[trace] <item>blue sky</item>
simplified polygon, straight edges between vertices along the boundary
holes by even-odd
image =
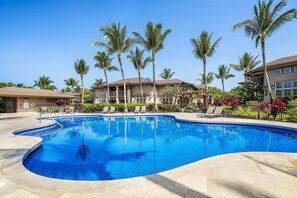
[[[0,0],[0,50],[1,64],[0,81],[11,81],[15,83],[22,83],[32,86],[35,80],[42,75],[49,76],[60,90],[65,87],[63,80],[72,77],[79,78],[74,69],[74,62],[78,59],[85,59],[90,67],[90,71],[85,77],[85,86],[90,87],[93,83],[95,78],[103,78],[103,72],[94,66],[93,54],[100,49],[89,45],[90,41],[103,40],[99,28],[115,21],[127,25],[129,36],[135,31],[142,33],[147,21],[152,21],[153,23],[162,22],[164,29],[171,27],[172,31],[165,42],[165,49],[158,53],[156,59],[157,74],[160,74],[164,67],[168,67],[175,71],[174,77],[197,84],[196,78],[203,71],[202,62],[193,56],[190,38],[197,37],[204,30],[214,33],[213,38],[223,37],[222,41],[213,57],[207,61],[207,72],[216,72],[219,65],[224,64],[237,63],[239,57],[245,52],[250,52],[255,55],[261,54],[260,48],[255,49],[255,42],[246,36],[242,30],[232,33],[231,27],[237,23],[253,17],[253,5],[257,0],[170,0],[87,0]],[[278,58],[297,54],[297,20],[285,25],[267,41],[267,60],[271,61]],[[126,77],[136,77],[137,73],[131,64],[126,59],[126,55],[123,55],[123,64]],[[236,77],[226,81],[226,90],[236,86],[238,81],[243,81],[243,74],[232,70]],[[110,82],[121,78],[120,72],[113,72],[108,74]],[[152,67],[150,64],[142,73],[143,77],[152,77]],[[297,1],[289,0],[286,10],[297,7]],[[216,80],[210,85],[221,87],[220,81]],[[113,63],[118,66],[117,58]]]

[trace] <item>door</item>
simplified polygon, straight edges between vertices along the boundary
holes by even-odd
[[[24,99],[23,102],[23,108],[25,109],[29,109],[29,99]]]

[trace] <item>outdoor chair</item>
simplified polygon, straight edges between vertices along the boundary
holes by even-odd
[[[146,106],[141,106],[141,113],[146,113]]]
[[[71,108],[70,107],[66,107],[65,110],[66,115],[67,113],[71,113]]]
[[[113,106],[111,106],[109,112],[107,113],[114,113],[115,111],[115,107]]]
[[[140,111],[140,107],[139,106],[135,106],[134,114],[135,113],[139,113]]]
[[[208,115],[206,112],[205,117],[211,117],[209,118],[218,117],[222,116],[223,106],[217,106],[214,111],[213,113],[209,114]]]
[[[108,113],[109,109],[106,105],[103,109],[102,113]]]
[[[213,106],[209,106],[206,112],[207,113],[199,113],[198,112],[197,117],[203,117],[207,114],[213,114],[213,113],[215,109],[215,107]]]

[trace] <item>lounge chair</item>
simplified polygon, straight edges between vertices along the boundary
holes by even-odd
[[[141,113],[146,113],[146,106],[141,106]]]
[[[212,117],[210,118],[214,117],[218,117],[222,116],[223,106],[217,106],[212,114],[207,114],[206,112],[205,117]]]
[[[209,106],[206,112],[207,113],[199,113],[198,112],[197,117],[203,117],[207,114],[213,114],[213,113],[215,109],[215,107],[213,106]]]
[[[71,108],[70,107],[66,107],[65,109],[65,113],[71,113]]]
[[[134,114],[135,113],[139,113],[140,111],[140,107],[139,106],[135,106]]]
[[[115,111],[115,107],[113,106],[111,106],[109,111],[107,112],[110,113],[114,113]]]
[[[106,105],[103,109],[102,113],[108,113],[109,109]]]

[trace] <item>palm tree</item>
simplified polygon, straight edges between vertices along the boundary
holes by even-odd
[[[136,47],[135,52],[131,50],[129,55],[127,57],[132,63],[135,69],[137,70],[138,74],[139,81],[141,93],[141,100],[143,104],[143,88],[141,78],[141,70],[145,68],[151,60],[151,59],[152,58],[148,57],[143,60],[143,54],[145,50],[138,50],[140,49]]]
[[[108,103],[110,99],[109,82],[108,83],[107,71],[118,71],[118,68],[116,66],[112,65],[112,62],[113,58],[110,58],[110,53],[101,52],[97,52],[94,57],[97,63],[96,62],[95,67],[100,68],[98,69],[103,69],[105,77],[105,78],[107,85],[107,95],[106,102]]]
[[[228,68],[228,67],[224,65],[220,65],[218,68],[218,74],[214,74],[217,79],[221,79],[223,91],[223,96],[224,94],[224,80],[226,80],[230,78],[235,77],[233,74],[230,74],[230,68]]]
[[[258,0],[258,5],[254,5],[254,15],[255,15],[253,19],[249,19],[237,24],[233,27],[233,31],[240,28],[244,28],[246,34],[253,39],[256,38],[256,48],[261,43],[264,74],[267,87],[268,86],[270,102],[272,102],[272,92],[269,78],[267,73],[266,58],[266,54],[265,50],[266,46],[266,39],[271,36],[283,25],[287,22],[291,21],[297,17],[297,9],[292,9],[284,13],[279,13],[287,4],[287,0],[281,0],[273,9],[272,5],[275,0],[271,0],[267,3],[263,0],[262,2]]]
[[[145,47],[147,51],[151,51],[152,55],[153,73],[153,88],[154,108],[154,112],[156,109],[156,87],[155,72],[156,74],[155,65],[155,59],[156,53],[157,53],[164,48],[164,41],[169,33],[171,32],[171,29],[167,29],[163,34],[162,31],[162,24],[157,22],[154,26],[152,22],[148,22],[146,25],[146,29],[144,31],[144,36],[142,36],[138,33],[137,32],[133,32],[136,38],[136,41],[141,44]]]
[[[239,59],[239,64],[230,64],[230,65],[234,70],[239,71],[244,71],[244,76],[245,84],[247,83],[247,79],[245,74],[250,71],[254,69],[256,66],[260,64],[260,61],[257,61],[258,56],[255,57],[250,54],[252,53],[244,53],[242,57],[238,57]]]
[[[95,81],[93,85],[91,86],[94,87],[100,86],[106,84],[106,82],[104,82],[102,78],[98,79],[95,79]]]
[[[15,84],[11,82],[6,82],[8,83],[4,82],[0,82],[0,88],[5,87],[14,87],[15,85]]]
[[[206,71],[207,57],[211,57],[215,52],[215,50],[218,46],[222,38],[223,37],[221,37],[214,42],[214,44],[211,43],[211,39],[213,34],[212,32],[209,36],[209,33],[205,31],[203,31],[197,39],[193,38],[192,37],[191,41],[193,48],[193,52],[194,56],[198,59],[201,59],[203,62],[203,71],[204,77],[205,87],[206,91],[208,89],[207,85],[206,81],[207,82],[206,78],[207,76]]]
[[[202,73],[198,74],[202,77],[196,79],[196,80],[202,82],[200,83],[205,85],[206,84],[211,84],[213,82],[214,78],[214,77],[213,73],[210,72],[209,74],[208,72],[206,78],[205,77],[204,79],[204,74],[200,74]],[[206,79],[206,83],[205,80],[205,78]]]
[[[172,78],[172,77],[175,73],[176,72],[172,72],[170,68],[164,68],[162,72],[159,76],[164,79],[168,79]]]
[[[74,67],[77,73],[78,74],[80,75],[82,87],[82,104],[84,104],[84,87],[83,76],[87,74],[89,70],[89,66],[87,65],[85,60],[81,59],[79,61],[78,59],[76,63],[75,61]]]
[[[72,92],[72,90],[68,87],[65,88],[60,90],[60,92]]]
[[[69,87],[71,87],[71,92],[74,93],[74,89],[77,85],[78,86],[79,81],[74,78],[71,78],[64,80],[65,85]]]
[[[121,55],[129,50],[133,43],[132,39],[128,38],[127,37],[127,32],[126,27],[125,25],[121,27],[119,22],[118,25],[112,23],[111,25],[100,28],[100,30],[103,34],[103,38],[109,42],[106,44],[102,42],[95,41],[90,44],[93,46],[99,46],[107,50],[107,52],[112,54],[116,53],[119,63],[122,76],[124,84],[124,94],[125,112],[127,108],[126,91],[126,85],[124,72],[122,62]]]
[[[50,78],[43,75],[42,77],[41,75],[37,81],[35,79],[34,83],[36,83],[32,86],[35,87],[39,87],[41,89],[51,90],[55,90],[57,89],[56,86],[55,86],[51,84],[55,82],[51,80],[50,79]]]

